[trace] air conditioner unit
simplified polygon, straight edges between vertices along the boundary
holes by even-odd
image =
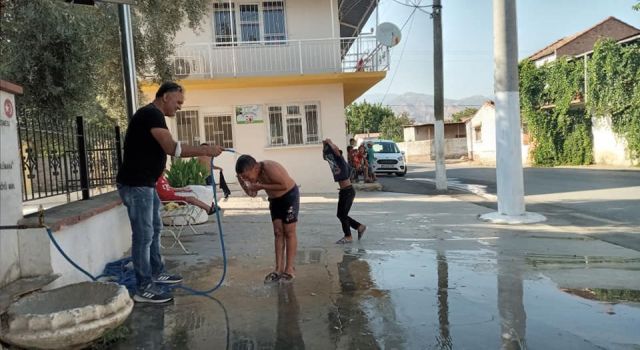
[[[196,74],[201,73],[199,65],[197,59],[189,57],[178,57],[174,59],[174,70],[176,75],[183,78],[187,77],[192,74]]]

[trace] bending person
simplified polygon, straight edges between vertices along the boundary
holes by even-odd
[[[323,158],[328,162],[333,174],[334,181],[339,183],[339,198],[337,210],[337,216],[341,224],[344,236],[335,243],[340,244],[351,243],[353,240],[351,232],[351,228],[357,230],[358,234],[358,240],[361,239],[367,227],[352,218],[348,215],[354,200],[356,193],[351,183],[350,176],[350,170],[339,149],[330,139],[323,140]]]
[[[236,171],[239,183],[247,195],[254,198],[259,190],[267,192],[274,234],[275,254],[275,269],[265,277],[265,283],[281,281],[287,282],[293,280],[295,276],[295,259],[297,248],[296,226],[298,219],[300,197],[298,187],[282,165],[274,161],[267,160],[259,162],[249,155],[241,155],[236,162]]]

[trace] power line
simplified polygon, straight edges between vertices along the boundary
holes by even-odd
[[[408,39],[411,28],[413,24],[413,19],[409,28],[407,32],[406,38],[400,54],[399,63],[402,59],[402,57],[404,53],[404,51],[408,44]],[[383,103],[392,85],[398,70],[397,68],[393,73],[392,78],[382,99],[380,103]],[[403,25],[401,29],[401,31],[402,31],[411,18],[412,19],[418,8],[417,7],[413,9],[413,10]]]

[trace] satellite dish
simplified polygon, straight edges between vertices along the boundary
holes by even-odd
[[[378,25],[376,33],[376,38],[380,44],[385,46],[390,47],[396,46],[400,42],[401,38],[401,32],[399,28],[394,24],[389,22],[385,22]]]

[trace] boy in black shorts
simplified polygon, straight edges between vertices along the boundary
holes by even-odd
[[[238,180],[245,193],[251,197],[255,197],[258,191],[263,190],[267,193],[268,197],[275,239],[275,269],[265,277],[265,282],[292,281],[295,277],[295,269],[294,265],[297,246],[296,226],[299,207],[299,194],[298,187],[293,179],[289,175],[282,165],[274,161],[267,160],[259,162],[249,155],[241,155],[236,162],[236,171]]]

